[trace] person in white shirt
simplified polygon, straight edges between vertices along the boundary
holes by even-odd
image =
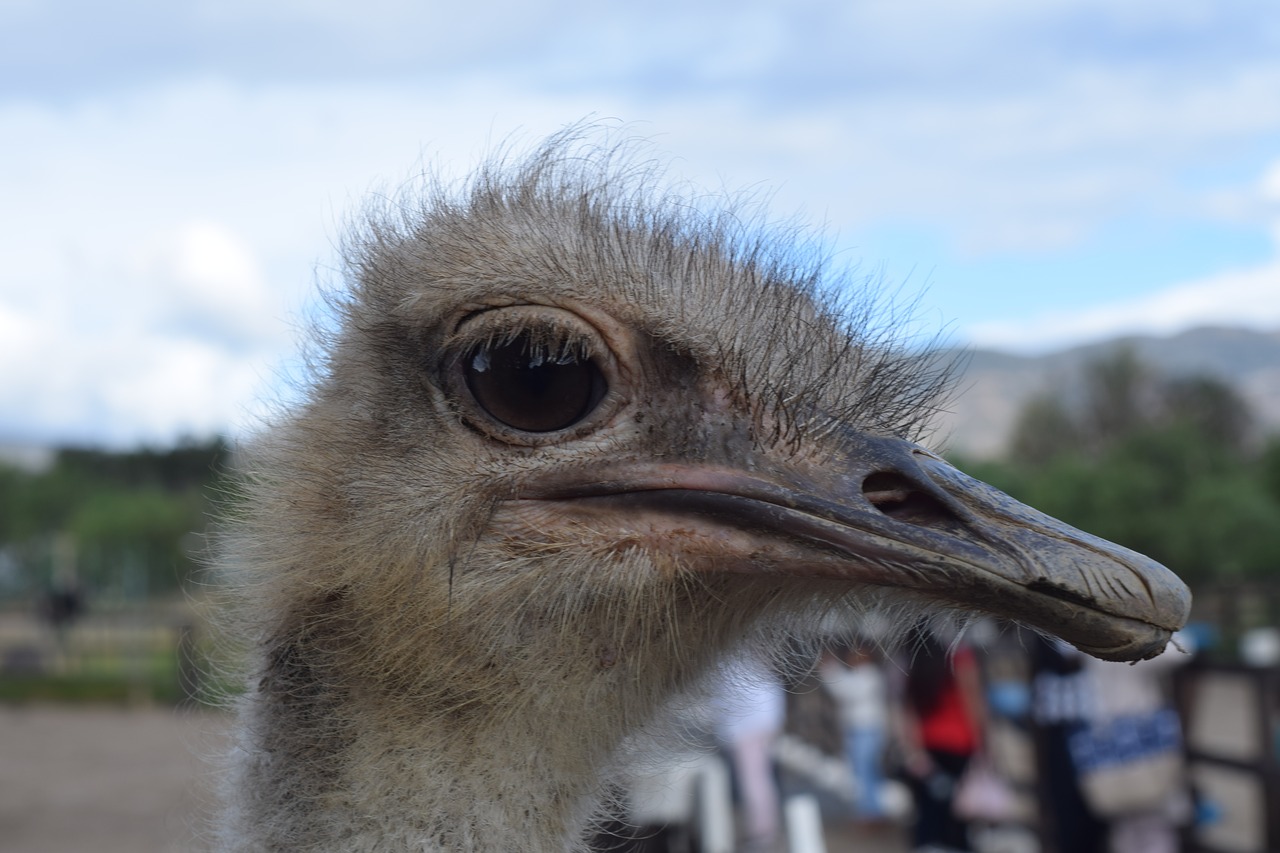
[[[883,758],[888,717],[885,674],[880,663],[869,649],[853,644],[842,658],[829,651],[825,653],[819,667],[819,673],[825,688],[836,702],[847,758],[853,774],[856,814],[861,821],[876,822],[886,818],[881,795],[883,783]]]
[[[767,849],[774,844],[780,829],[779,795],[773,769],[772,750],[785,721],[785,691],[777,675],[765,662],[751,656],[743,656],[728,662],[720,674],[720,683],[712,702],[718,736],[728,747],[743,799],[743,815],[747,837],[747,849]]]

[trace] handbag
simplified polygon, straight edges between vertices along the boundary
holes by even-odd
[[[1121,716],[1095,723],[1087,723],[1068,736],[1068,746],[1085,801],[1098,817],[1109,818],[1161,808],[1182,785],[1183,765],[1181,730],[1177,714],[1172,708],[1163,708],[1153,712]]]
[[[1002,823],[1013,819],[1015,812],[1015,802],[1014,793],[1005,779],[998,773],[989,757],[981,751],[970,760],[959,782],[952,803],[952,813],[962,821],[975,821],[991,823]]]

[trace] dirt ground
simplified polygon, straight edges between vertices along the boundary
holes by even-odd
[[[118,709],[50,706],[0,707],[0,853],[206,853],[210,848],[206,826],[213,808],[212,758],[222,753],[229,719],[216,713],[155,708]],[[827,827],[828,853],[852,850],[892,853],[905,850],[900,830],[869,835],[847,826]]]
[[[210,767],[204,758],[219,753],[228,720],[219,714],[161,708],[124,709],[34,706],[30,707],[0,707],[0,850],[4,853],[180,853],[207,851],[206,823],[212,802]]]

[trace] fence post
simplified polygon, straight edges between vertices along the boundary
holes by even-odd
[[[826,853],[825,841],[820,810],[817,798],[810,794],[798,794],[788,798],[785,804],[784,813],[788,842],[790,853]]]

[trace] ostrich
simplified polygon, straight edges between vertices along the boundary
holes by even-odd
[[[349,247],[350,280],[305,399],[246,451],[246,484],[223,564],[244,593],[242,633],[254,648],[219,832],[221,849],[242,851],[562,851],[579,849],[632,735],[659,730],[662,711],[697,685],[728,650],[810,634],[832,609],[979,610],[1023,621],[1109,660],[1157,655],[1185,619],[1190,599],[1183,584],[1159,564],[1046,517],[960,472],[916,443],[940,385],[938,372],[875,329],[873,310],[849,304],[804,249],[704,203],[662,196],[646,172],[619,165],[615,150],[591,154],[567,133],[520,160],[494,160],[460,189],[427,191],[425,201],[390,203]]]

